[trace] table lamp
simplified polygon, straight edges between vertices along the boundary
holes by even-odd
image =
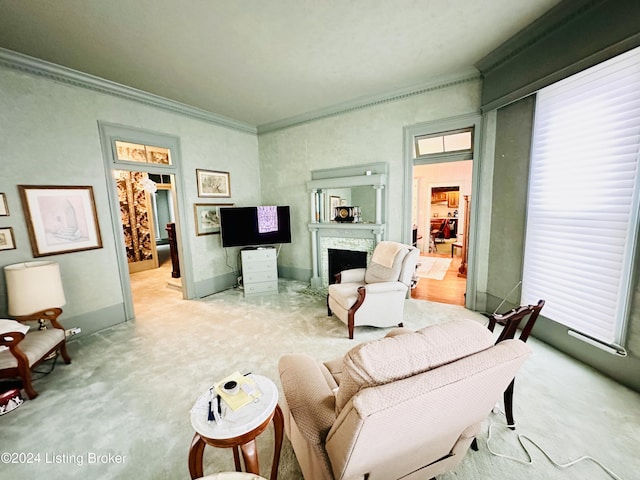
[[[46,329],[44,320],[49,319],[56,326],[58,317],[62,312],[61,308],[66,302],[58,263],[50,261],[35,261],[10,265],[4,267],[8,300],[8,315],[21,321],[30,320],[39,320],[41,329]]]

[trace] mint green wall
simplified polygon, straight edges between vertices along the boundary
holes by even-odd
[[[403,99],[351,111],[272,132],[259,134],[259,148],[263,203],[290,204],[292,211],[292,232],[294,244],[282,246],[279,262],[280,270],[290,277],[308,281],[311,275],[311,242],[307,225],[310,216],[309,197],[305,182],[311,179],[310,172],[319,169],[334,168],[378,162],[389,162],[389,184],[386,190],[388,219],[387,239],[400,241],[402,236],[402,203],[404,191],[404,174],[403,127],[423,122],[478,112],[479,108],[481,81],[476,79],[433,90]]]
[[[123,299],[115,250],[119,239],[114,237],[107,193],[106,173],[103,161],[97,121],[105,121],[179,137],[180,141],[186,217],[182,219],[190,233],[194,231],[193,203],[216,203],[197,197],[196,168],[230,171],[232,198],[222,200],[239,204],[254,204],[260,201],[257,136],[115,96],[100,93],[7,68],[0,68],[0,191],[6,194],[11,216],[0,218],[0,227],[13,227],[17,250],[0,251],[0,267],[14,263],[33,260],[24,215],[16,185],[89,185],[93,187],[103,245],[101,249],[46,257],[60,263],[67,301],[62,318],[64,326],[81,326],[83,334],[124,321]],[[198,237],[194,233],[185,239],[192,257],[193,278],[199,294],[212,293],[221,278],[230,273],[218,234]],[[0,316],[6,316],[6,295],[4,278],[0,275]]]
[[[487,284],[487,310],[492,311],[522,278],[522,263],[524,244],[528,176],[534,101],[534,96],[528,98],[499,110],[496,121],[495,150],[493,169],[489,249]],[[519,304],[520,288],[516,288],[506,300],[513,304]]]
[[[491,227],[490,234],[486,298],[487,311],[493,311],[522,277],[522,259],[524,248],[527,191],[533,114],[536,100],[532,96],[498,110],[496,123],[493,186],[490,221]],[[638,284],[638,262],[636,262],[636,274],[633,290],[627,347],[630,356],[625,358],[617,357],[569,336],[566,327],[545,318],[543,309],[532,335],[605,373],[623,384],[640,392],[640,288]],[[516,288],[499,311],[505,311],[520,303],[520,288]],[[549,248],[553,248],[553,238],[549,238]]]

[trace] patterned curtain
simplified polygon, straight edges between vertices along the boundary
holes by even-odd
[[[143,187],[143,181],[148,178],[148,174],[143,172],[118,171],[116,181],[120,208],[121,220],[124,234],[128,263],[154,259],[151,245],[151,230],[149,205],[147,199],[147,193]]]

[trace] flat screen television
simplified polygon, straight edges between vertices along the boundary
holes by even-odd
[[[289,206],[268,206],[264,207],[253,206],[249,207],[220,207],[220,220],[222,247],[255,246],[291,243],[290,212]]]

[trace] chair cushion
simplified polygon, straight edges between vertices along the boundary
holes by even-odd
[[[362,283],[357,283],[353,282],[351,283],[342,283],[329,285],[328,289],[328,293],[331,298],[346,310],[348,310],[356,303],[358,296],[357,291],[359,287],[365,285]]]
[[[403,262],[410,249],[405,245],[404,248],[400,249],[395,256],[392,267],[390,268],[372,261],[370,263],[366,270],[365,277],[365,283],[374,283],[396,281],[399,279],[402,270]]]
[[[357,392],[364,388],[384,384],[424,372],[491,347],[494,343],[493,336],[489,330],[474,320],[458,319],[446,323],[429,326],[412,333],[386,337],[359,345],[350,350],[344,357],[339,389],[336,396],[336,410],[339,412]]]
[[[381,241],[376,246],[371,259],[372,262],[382,265],[388,268],[392,268],[396,255],[407,247],[401,243],[390,241]]]
[[[18,344],[18,348],[26,355],[29,361],[29,366],[40,360],[48,351],[64,340],[66,334],[63,330],[55,328],[50,328],[45,330],[38,330],[29,332],[22,341]],[[0,370],[4,369],[17,367],[17,360],[9,350],[0,352]]]

